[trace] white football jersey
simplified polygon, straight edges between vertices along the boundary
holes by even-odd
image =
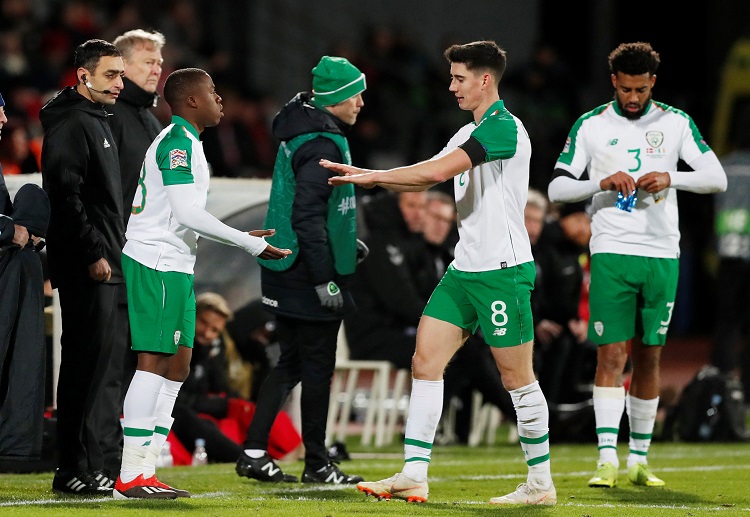
[[[621,115],[616,102],[612,101],[581,116],[573,126],[555,168],[566,171],[579,180],[587,169],[589,178],[596,183],[618,171],[626,172],[636,180],[647,172],[675,172],[680,158],[689,165],[704,154],[711,151],[691,118],[685,112],[652,100],[647,110],[639,119],[631,120]],[[590,243],[591,253],[612,253],[663,258],[679,258],[679,226],[677,197],[675,188],[669,188],[654,196],[643,190],[637,191],[637,203],[631,212],[616,208],[617,192],[605,191],[594,194],[592,202],[592,237]]]

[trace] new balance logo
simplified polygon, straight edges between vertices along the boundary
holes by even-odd
[[[657,330],[657,334],[664,335],[666,335],[668,331],[668,327],[661,327]]]
[[[103,144],[104,148],[108,148],[111,147],[107,139],[105,138],[104,137]]]
[[[506,334],[507,330],[508,329],[502,328],[496,328],[493,333],[494,336],[503,336]]]
[[[273,463],[269,462],[262,467],[261,468],[262,471],[266,470],[270,478],[280,471],[280,467],[275,467]]]
[[[334,470],[326,479],[326,483],[340,484],[342,483],[344,479],[344,475],[343,474],[339,475],[338,476]]]

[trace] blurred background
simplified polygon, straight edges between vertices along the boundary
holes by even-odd
[[[492,38],[508,51],[508,67],[500,92],[510,110],[525,122],[534,144],[531,185],[544,191],[568,130],[578,115],[612,99],[607,54],[621,41],[650,41],[662,58],[654,98],[690,113],[708,142],[720,156],[731,149],[740,128],[733,114],[747,108],[750,89],[750,54],[742,56],[750,35],[750,3],[746,0],[716,0],[689,7],[683,2],[651,2],[643,4],[611,0],[554,1],[550,0],[479,0],[467,3],[443,0],[378,1],[324,0],[305,2],[286,0],[128,0],[0,0],[0,92],[5,98],[9,120],[0,143],[0,161],[5,175],[39,171],[42,130],[37,116],[42,105],[61,88],[76,82],[72,62],[74,47],[90,38],[110,40],[132,28],[155,29],[166,35],[162,83],[173,69],[196,66],[210,72],[224,101],[225,118],[218,127],[207,129],[202,137],[214,176],[270,178],[277,145],[269,129],[275,112],[296,92],[310,89],[310,70],[323,54],[346,56],[366,74],[368,85],[364,108],[350,138],[354,165],[384,167],[428,159],[470,116],[457,109],[448,88],[449,74],[442,52],[451,43]],[[716,262],[712,197],[680,192],[682,251],[680,286],[670,336],[708,335],[712,331],[713,278]],[[166,124],[170,116],[168,105],[161,101],[155,113]]]

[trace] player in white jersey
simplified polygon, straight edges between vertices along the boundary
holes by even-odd
[[[189,493],[163,484],[155,477],[155,462],[173,422],[171,414],[181,385],[188,375],[195,329],[196,308],[193,275],[198,236],[241,247],[253,255],[266,259],[281,259],[291,252],[267,244],[262,237],[273,234],[273,230],[258,230],[246,233],[227,226],[205,211],[209,180],[209,170],[199,137],[204,128],[217,125],[223,115],[221,101],[210,76],[203,70],[188,68],[172,72],[165,83],[164,95],[173,112],[172,123],[161,132],[147,150],[127,229],[123,256],[133,348],[138,354],[137,369],[126,395],[123,412],[124,447],[121,470],[114,488],[114,498],[125,499],[189,497]]]
[[[528,470],[527,481],[507,495],[490,499],[493,504],[513,505],[534,504],[553,505],[557,501],[550,470],[547,403],[532,369],[533,327],[530,300],[535,278],[535,269],[528,236],[524,224],[524,210],[527,198],[531,147],[528,135],[522,123],[506,109],[499,97],[498,85],[506,66],[505,51],[490,40],[450,46],[445,52],[451,73],[450,91],[455,94],[460,108],[472,112],[474,121],[459,130],[443,151],[431,159],[414,165],[383,171],[371,171],[323,160],[321,164],[342,174],[329,180],[334,185],[352,183],[368,188],[379,186],[394,191],[424,190],[453,177],[458,217],[459,238],[454,260],[431,296],[420,322],[412,364],[413,378],[409,412],[404,441],[405,462],[402,472],[382,481],[358,483],[358,488],[368,494],[387,499],[395,497],[412,502],[425,502],[428,496],[427,471],[436,429],[440,419],[443,396],[443,372],[452,356],[479,326],[490,346],[505,386],[510,393],[517,413],[518,431]]]
[[[588,338],[599,345],[593,397],[599,450],[598,470],[588,483],[593,487],[612,487],[616,485],[619,463],[616,447],[620,421],[626,406],[630,425],[628,478],[634,485],[663,486],[664,482],[651,472],[647,460],[658,405],[660,357],[672,315],[678,279],[679,243],[678,211],[676,189],[709,194],[725,190],[727,182],[723,168],[690,117],[680,110],[651,99],[660,57],[647,42],[621,44],[609,56],[611,79],[615,92],[615,99],[581,116],[573,126],[557,163],[548,190],[549,200],[559,202],[577,202],[592,196],[590,314]],[[632,375],[628,394],[623,386],[623,373],[628,356],[627,342],[631,339]],[[692,171],[676,171],[680,158],[692,167]]]

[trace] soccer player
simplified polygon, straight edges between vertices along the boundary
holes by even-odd
[[[351,183],[368,188],[378,186],[395,191],[423,190],[453,177],[458,217],[459,239],[455,249],[455,257],[424,309],[417,335],[416,351],[412,363],[413,378],[408,420],[405,431],[405,463],[401,472],[381,481],[359,483],[357,489],[380,498],[396,497],[412,502],[425,502],[428,496],[427,472],[443,400],[443,372],[450,359],[476,329],[481,328],[515,407],[521,444],[528,467],[527,481],[508,494],[490,499],[490,503],[503,505],[556,504],[556,492],[551,478],[548,433],[548,407],[532,369],[533,331],[530,295],[535,279],[535,268],[528,236],[524,224],[524,210],[528,190],[531,143],[522,122],[508,111],[499,97],[498,85],[506,66],[506,53],[492,41],[478,41],[451,47],[444,52],[450,66],[450,90],[456,97],[459,108],[472,112],[474,120],[459,130],[437,157],[413,165],[382,171],[366,170],[323,160],[321,164],[342,174],[329,180],[334,185]]]
[[[205,127],[216,126],[223,115],[221,100],[209,75],[203,69],[187,68],[174,71],[165,82],[164,95],[173,112],[172,123],[162,130],[147,150],[129,219],[122,259],[127,289],[133,348],[138,354],[137,369],[125,397],[123,422],[124,444],[121,470],[112,492],[116,499],[171,499],[190,496],[187,491],[173,488],[159,481],[155,475],[156,459],[172,425],[172,410],[181,385],[188,375],[195,330],[196,306],[193,278],[198,236],[241,247],[253,255],[266,259],[281,259],[292,252],[272,246],[261,237],[274,234],[274,230],[258,230],[246,233],[227,226],[205,211],[210,172],[199,138]]]
[[[616,485],[618,473],[617,439],[623,410],[627,408],[630,429],[628,465],[628,479],[638,486],[662,486],[666,483],[651,472],[647,460],[659,399],[659,362],[674,307],[678,277],[679,239],[677,189],[700,193],[712,193],[726,190],[727,180],[723,168],[691,118],[680,110],[651,99],[660,57],[647,42],[623,43],[610,53],[608,60],[615,94],[613,100],[581,116],[573,125],[556,165],[548,190],[549,200],[556,202],[576,202],[592,196],[590,314],[588,337],[599,346],[593,396],[599,452],[597,471],[588,484],[592,487],[612,487]],[[623,372],[628,356],[628,341],[636,337],[631,344],[632,377],[628,394],[623,386]],[[693,171],[676,171],[679,159],[684,160]]]

